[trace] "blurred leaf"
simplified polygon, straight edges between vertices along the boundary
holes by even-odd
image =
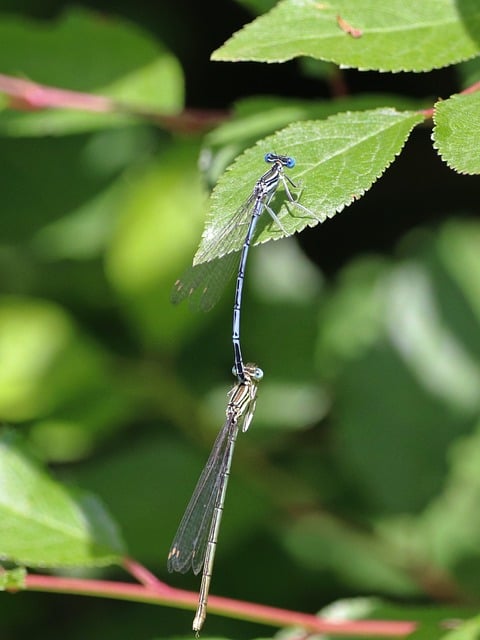
[[[400,566],[394,552],[366,532],[357,531],[326,515],[319,516],[313,515],[300,518],[285,532],[284,541],[292,555],[305,566],[322,571],[327,571],[345,584],[371,592],[385,592],[403,597],[415,595],[418,589],[414,582]]]
[[[55,392],[52,388],[51,376],[56,366],[61,366],[60,357],[65,355],[65,350],[72,341],[74,332],[70,321],[62,311],[53,305],[45,302],[12,298],[4,298],[0,306],[1,348],[2,367],[0,374],[0,415],[7,420],[28,418],[49,410],[54,402]]]
[[[366,0],[337,0],[333,3],[320,3],[313,0],[282,0],[268,13],[246,26],[212,54],[212,60],[248,60],[272,62],[283,62],[292,58],[306,55],[334,62],[345,67],[353,67],[363,70],[394,71],[425,71],[459,62],[479,54],[480,28],[480,10],[475,0],[463,0],[459,3],[447,0],[439,4],[437,0],[425,0],[420,5],[414,0],[392,0],[385,6]],[[360,37],[354,38],[341,29],[337,21],[339,16],[347,23],[360,31]]]
[[[103,255],[105,247],[109,242],[117,221],[117,212],[123,201],[125,189],[124,181],[115,181],[111,186],[102,191],[98,195],[74,210],[40,229],[32,240],[32,247],[40,258],[50,263],[55,262],[55,268],[60,260],[79,260],[84,261]]]
[[[131,400],[120,393],[120,387],[109,370],[111,366],[105,354],[96,344],[91,342],[77,329],[63,309],[50,302],[13,296],[0,299],[0,357],[2,364],[0,371],[0,415],[3,420],[14,421],[37,419],[37,424],[33,427],[35,439],[45,453],[56,459],[71,459],[85,454],[101,433],[118,426],[129,412]]]
[[[180,520],[208,454],[209,443],[201,452],[162,435],[137,440],[133,446],[102,459],[102,465],[81,469],[74,476],[83,486],[92,487],[108,503],[111,510],[122,523],[122,529],[132,554],[159,567],[161,571],[166,571],[166,561],[169,548]],[[234,464],[228,490],[226,513],[222,521],[221,541],[218,548],[218,554],[227,553],[242,537],[246,536],[264,515],[266,502],[241,479],[241,467],[238,459]],[[216,434],[213,430],[212,443]]]
[[[362,260],[349,267],[349,277],[341,279],[326,313],[321,319],[321,347],[318,352],[319,366],[332,376],[336,400],[332,412],[336,453],[348,478],[372,506],[385,512],[414,511],[426,505],[438,492],[446,468],[445,451],[454,440],[470,430],[479,405],[480,368],[470,353],[456,337],[438,304],[432,278],[432,264],[416,255],[410,261],[388,269],[368,269]],[[355,329],[351,336],[347,329],[353,325]]]
[[[471,352],[459,341],[439,306],[433,281],[432,264],[417,265],[413,262],[397,266],[385,283],[385,322],[390,340],[415,377],[419,386],[438,399],[461,413],[473,415],[480,407],[480,398],[478,392],[480,385],[480,362],[476,362]]]
[[[476,616],[476,617],[469,620],[460,625],[459,627],[449,632],[442,636],[442,640],[477,640],[480,636],[480,616]]]
[[[112,184],[126,167],[138,162],[152,146],[148,139],[152,133],[143,128],[101,131],[88,136],[71,136],[62,138],[28,139],[0,138],[0,172],[2,176],[2,242],[14,244],[32,238],[39,230],[67,215],[78,211],[110,188]]]
[[[480,161],[478,150],[480,143],[480,92],[470,94],[453,96],[447,100],[436,103],[434,117],[435,125],[433,133],[434,145],[438,150],[443,160],[453,169],[461,173],[480,174]]]
[[[167,148],[155,163],[147,164],[130,179],[130,188],[124,192],[123,201],[119,205],[118,223],[107,250],[107,274],[110,281],[128,305],[125,310],[141,340],[149,344],[164,344],[171,348],[197,320],[188,309],[183,310],[170,304],[170,293],[175,281],[192,259],[195,244],[200,234],[201,215],[205,198],[197,167],[198,148],[197,143],[185,142]]]
[[[145,32],[141,32],[138,27],[118,19],[105,20],[98,14],[77,8],[66,12],[59,22],[50,27],[38,22],[3,16],[0,22],[0,63],[2,73],[26,77],[38,83],[65,89],[99,94],[130,105],[135,109],[153,111],[164,114],[179,111],[183,102],[183,82],[181,70],[175,58]],[[58,109],[33,113],[5,110],[0,112],[0,134],[16,136],[43,136],[48,134],[59,135],[133,123],[134,119],[124,114],[96,113]]]
[[[480,327],[480,263],[478,259],[480,248],[480,226],[479,221],[455,218],[442,225],[438,238],[438,252],[450,275],[459,289],[465,305],[460,308],[461,314],[461,323],[458,327],[456,332],[466,345],[470,353],[475,355],[476,359],[480,361],[480,346],[478,342],[478,331]],[[454,307],[459,308],[458,302]]]
[[[373,597],[360,597],[339,600],[321,610],[322,615],[326,615],[331,619],[356,619],[410,621],[417,625],[417,629],[406,637],[410,640],[436,640],[443,637],[442,632],[447,629],[460,625],[463,621],[474,613],[474,608],[450,605],[408,604],[401,604],[390,602],[384,599]]]
[[[390,620],[394,623],[406,621],[415,625],[418,619],[419,607],[411,607],[392,604],[385,600],[377,597],[361,597],[343,598],[335,601],[322,608],[318,614],[321,617],[333,622],[339,622],[353,620],[369,620],[373,621],[378,620],[385,621],[387,625]],[[321,634],[313,637],[317,640],[335,640],[336,635],[326,634],[328,635]],[[411,638],[411,634],[402,634],[406,637]]]
[[[480,511],[478,507],[480,496],[480,476],[478,471],[480,463],[480,430],[479,425],[472,435],[461,438],[451,447],[448,458],[450,467],[443,489],[418,518],[403,518],[395,524],[395,520],[385,526],[384,531],[388,538],[393,534],[408,553],[408,549],[413,550],[418,557],[429,558],[430,565],[443,571],[445,576],[452,576],[462,588],[473,594],[479,595],[478,574],[480,567],[480,544],[478,540],[478,532],[480,524]],[[393,526],[398,527],[395,533]]]
[[[348,367],[337,383],[337,402],[334,411],[335,436],[337,453],[350,481],[373,508],[387,513],[417,510],[425,506],[439,490],[445,471],[445,450],[452,440],[471,426],[470,420],[459,415],[419,386],[414,376],[388,348],[378,346]]]
[[[26,571],[23,567],[13,569],[9,570],[0,569],[0,591],[11,591],[23,589],[25,585],[25,581]]]
[[[317,344],[317,361],[321,374],[329,378],[335,375],[344,364],[362,354],[377,340],[382,322],[382,296],[377,283],[389,269],[389,265],[383,259],[375,257],[365,257],[346,266],[338,276],[336,285],[330,296],[326,296],[321,312],[320,323]]]
[[[119,562],[124,549],[117,527],[101,504],[94,496],[77,490],[67,489],[52,479],[38,462],[28,454],[17,437],[11,432],[4,432],[0,439],[0,514],[2,525],[0,540],[0,556],[16,563],[37,567],[98,566]]]
[[[240,224],[225,237],[224,231],[229,225],[234,214],[250,195],[256,182],[265,171],[264,154],[272,150],[293,156],[297,162],[291,176],[302,187],[301,204],[309,209],[322,221],[333,216],[365,193],[399,154],[413,127],[424,118],[415,112],[398,112],[393,109],[378,109],[369,111],[337,114],[323,121],[312,121],[295,123],[258,143],[241,155],[220,179],[212,194],[209,211],[201,243],[194,260],[194,265],[209,261],[241,248],[246,233],[244,226]],[[273,202],[273,207],[289,234],[317,224],[316,219],[286,203],[280,208],[277,197]],[[282,237],[283,233],[266,214],[259,221],[260,230],[254,244]]]

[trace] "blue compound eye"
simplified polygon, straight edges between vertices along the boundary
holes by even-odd
[[[268,153],[266,153],[264,158],[265,160],[265,162],[274,162],[276,158],[275,154],[274,154],[270,152]]]
[[[291,157],[287,157],[286,166],[288,168],[293,168],[295,165],[295,159]]]
[[[254,372],[253,376],[255,379],[255,380],[259,381],[263,379],[264,374],[263,370],[258,367],[257,367]]]

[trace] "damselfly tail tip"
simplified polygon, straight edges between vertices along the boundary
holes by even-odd
[[[199,639],[200,635],[200,632],[203,626],[205,619],[205,614],[201,614],[197,612],[194,619],[193,623],[192,628],[195,633],[195,638]]]

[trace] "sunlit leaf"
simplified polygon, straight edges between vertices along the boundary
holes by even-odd
[[[452,168],[461,173],[470,174],[480,174],[480,155],[478,151],[480,147],[480,91],[472,94],[457,95],[436,104],[434,116],[435,125],[433,134],[434,144],[444,161]]]
[[[197,166],[198,146],[189,142],[166,148],[157,161],[144,165],[131,181],[117,210],[119,217],[106,253],[107,276],[116,291],[126,300],[133,301],[128,308],[128,314],[144,339],[173,347],[177,337],[196,320],[188,310],[182,311],[170,304],[170,292],[175,281],[192,261],[192,253],[200,232],[202,210],[205,198]]]
[[[240,225],[223,239],[224,231],[236,211],[250,195],[257,180],[265,171],[264,154],[271,151],[295,157],[296,165],[292,170],[285,171],[300,188],[300,203],[311,211],[312,215],[287,202],[283,193],[277,194],[271,204],[288,233],[292,234],[333,216],[365,193],[392,162],[401,150],[413,127],[423,119],[423,115],[409,111],[401,112],[387,108],[367,111],[340,113],[325,120],[298,122],[261,141],[241,155],[220,179],[211,197],[210,208],[201,243],[194,260],[195,264],[205,262],[241,248],[246,232],[245,224]],[[256,244],[282,237],[283,233],[265,213],[260,220]]]
[[[465,622],[456,628],[455,628],[444,635],[442,635],[441,640],[478,640],[480,633],[480,616],[477,616]]]
[[[26,572],[25,568],[21,567],[8,570],[0,570],[0,591],[10,590],[18,590],[24,587]]]
[[[81,332],[64,309],[53,303],[39,299],[5,296],[0,298],[0,359],[2,363],[0,370],[0,419],[6,421],[34,420],[32,435],[42,452],[50,459],[60,460],[73,459],[86,454],[101,436],[119,428],[130,411],[131,398],[121,393],[119,381],[112,375],[108,355]]]
[[[282,0],[267,14],[258,18],[235,34],[211,56],[213,60],[244,60],[280,62],[301,56],[310,56],[348,67],[355,67],[362,70],[397,71],[426,71],[465,60],[479,53],[480,31],[480,8],[476,0],[463,0],[460,4],[454,0],[426,0],[420,3],[415,0],[393,0],[387,3],[372,2],[368,0],[336,0],[332,2],[319,2],[315,0]],[[343,25],[349,25],[360,37],[353,37]]]
[[[96,497],[76,489],[68,489],[54,480],[41,465],[24,448],[14,433],[6,431],[0,437],[0,519],[2,523],[0,534],[0,557],[21,564],[38,567],[97,566],[118,562],[124,550],[123,542],[114,522]]]

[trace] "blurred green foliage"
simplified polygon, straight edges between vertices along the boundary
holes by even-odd
[[[400,164],[362,200],[312,232],[254,249],[249,262],[242,325],[244,353],[265,369],[254,424],[237,445],[212,587],[213,593],[311,612],[340,599],[374,595],[386,601],[367,615],[428,621],[418,638],[439,638],[448,628],[443,621],[470,615],[471,611],[442,609],[445,601],[474,604],[480,599],[480,226],[478,215],[478,178],[452,176],[431,151],[426,160],[421,147],[429,133],[419,129],[408,143],[412,169]],[[202,233],[208,187],[238,151],[291,120],[387,104],[399,105],[453,91],[459,76],[435,76],[436,90],[429,93],[426,77],[398,81],[396,98],[382,98],[393,88],[381,77],[373,88],[365,76],[346,76],[360,95],[310,106],[280,85],[281,97],[257,97],[238,103],[234,118],[206,136],[171,134],[141,118],[72,112],[12,110],[5,99],[0,109],[0,420],[21,435],[64,483],[98,495],[121,531],[129,553],[175,586],[196,589],[199,581],[192,576],[167,576],[165,555],[223,416],[232,360],[230,337],[233,288],[210,314],[193,314],[186,304],[174,308],[168,299],[173,282],[190,263]],[[0,72],[79,91],[96,92],[165,114],[180,113],[196,65],[186,49],[172,50],[177,30],[195,31],[195,8],[174,4],[162,24],[145,25],[141,6],[126,2],[115,13],[98,4],[104,15],[59,2],[38,21],[36,7],[0,3]],[[190,632],[192,614],[164,608],[27,593],[0,597],[1,640],[31,638],[164,638]],[[264,627],[208,616],[207,632],[236,638],[272,635]],[[123,577],[118,569],[98,569],[96,575]],[[307,85],[325,90],[327,80],[308,78]],[[203,75],[205,103],[215,83]],[[186,59],[187,78],[176,56]],[[454,631],[448,638],[474,638]],[[211,52],[219,42],[207,41]]]

